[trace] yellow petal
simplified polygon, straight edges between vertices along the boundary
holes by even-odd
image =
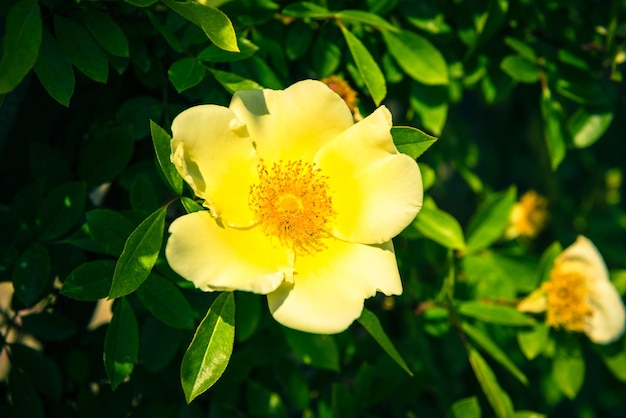
[[[547,300],[545,292],[540,289],[537,289],[520,301],[521,302],[517,305],[517,309],[522,312],[538,313],[546,311],[547,305]]]
[[[583,236],[579,236],[574,244],[569,247],[558,257],[557,262],[569,269],[573,269],[583,273],[589,290],[589,302],[593,313],[584,331],[592,341],[599,344],[607,344],[617,339],[623,334],[626,321],[626,313],[622,299],[610,281],[606,265],[601,255],[593,243]]]
[[[337,333],[346,329],[361,314],[365,298],[373,296],[378,290],[388,295],[402,293],[402,287],[391,242],[373,246],[348,243],[329,238],[326,248],[320,252],[306,256],[297,256],[293,283],[284,282],[276,291],[268,294],[268,302],[270,310],[277,321],[288,327],[307,332],[323,334]]]
[[[285,249],[273,246],[258,228],[253,228],[242,230],[224,227],[205,210],[182,216],[176,219],[169,228],[170,235],[166,247],[165,253],[171,268],[198,288],[205,291],[226,290],[241,290],[264,294],[275,290],[285,278],[291,280],[293,269],[293,258]]]
[[[263,160],[270,163],[280,160],[298,160],[311,161],[314,155],[321,146],[334,138],[353,124],[353,117],[344,100],[322,82],[311,80],[305,80],[292,85],[284,90],[249,90],[236,92],[231,102],[230,107],[240,120],[246,123],[250,136],[255,143],[258,154]]]
[[[369,244],[386,242],[401,232],[415,217],[422,205],[423,193],[423,186],[420,172],[416,162],[408,156],[398,153],[390,134],[391,122],[391,113],[383,106],[321,149],[315,160],[324,175],[328,177],[328,183],[333,197],[333,208],[336,213],[332,233],[335,237],[349,241]]]
[[[172,160],[180,174],[192,188],[197,197],[205,199],[205,205],[215,217],[220,217],[227,225],[245,227],[252,225],[254,221],[253,215],[248,206],[248,197],[251,184],[258,178],[257,172],[258,158],[244,124],[238,120],[230,109],[214,105],[203,105],[193,107],[184,111],[175,118],[172,125]]]

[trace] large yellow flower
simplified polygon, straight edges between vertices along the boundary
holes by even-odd
[[[623,301],[610,281],[605,263],[600,254],[592,242],[583,236],[579,236],[575,243],[564,250],[555,261],[549,280],[543,283],[541,287],[520,302],[517,309],[527,312],[546,312],[546,322],[549,326],[575,332],[583,332],[596,344],[608,344],[623,335],[626,317]]]
[[[179,172],[208,210],[182,216],[172,223],[166,250],[167,259],[174,270],[204,291],[243,290],[267,295],[270,311],[276,320],[288,327],[315,333],[335,333],[344,330],[361,314],[364,300],[379,291],[389,295],[401,293],[402,289],[391,239],[410,223],[421,208],[423,189],[420,172],[415,160],[396,151],[390,132],[392,121],[390,112],[383,106],[355,125],[351,112],[341,97],[319,81],[305,80],[281,91],[265,90],[238,91],[234,96],[229,107],[202,105],[185,110],[173,120],[172,160]]]

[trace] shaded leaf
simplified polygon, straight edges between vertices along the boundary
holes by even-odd
[[[536,323],[532,318],[514,308],[509,306],[484,303],[477,301],[469,301],[458,304],[458,312],[463,315],[477,319],[486,322],[511,326],[532,326]]]
[[[339,371],[339,352],[334,337],[308,333],[282,327],[282,329],[288,343],[295,354],[303,363],[315,367],[335,371]]]
[[[205,75],[205,70],[203,64],[199,61],[193,58],[187,57],[188,58],[183,58],[173,63],[168,70],[168,76],[173,85],[179,93],[192,87],[200,83],[203,79]]]
[[[412,224],[422,235],[442,245],[447,248],[456,249],[465,249],[465,243],[463,233],[460,225],[456,219],[450,214],[439,209],[424,206]]]
[[[373,58],[368,50],[359,39],[350,32],[344,26],[340,26],[349,49],[360,74],[363,79],[374,102],[377,106],[385,98],[387,91],[385,80],[381,70],[376,62]]]
[[[80,219],[83,214],[86,198],[86,188],[84,182],[71,182],[59,186],[52,190],[42,203],[40,207],[38,218],[38,222],[42,232],[41,238],[45,240],[49,240],[57,238],[64,234]]]
[[[493,372],[482,356],[472,347],[468,345],[468,354],[470,363],[480,385],[496,415],[499,418],[510,418],[513,414],[513,407],[510,398],[507,393],[502,390]]]
[[[358,321],[378,343],[391,358],[403,369],[411,376],[414,375],[391,341],[385,332],[379,320],[374,313],[364,308]]]
[[[361,10],[343,10],[333,13],[335,17],[343,21],[364,23],[373,27],[379,30],[386,30],[394,32],[399,32],[399,29],[388,22],[377,14]]]
[[[436,142],[438,138],[426,134],[418,129],[411,127],[406,127],[403,126],[399,127],[392,127],[391,132],[394,142],[399,152],[409,155],[411,158],[416,159],[424,153],[430,146]]]
[[[61,375],[57,364],[43,353],[25,345],[19,344],[11,344],[11,361],[14,367],[19,367],[26,375],[35,388],[42,394],[53,400],[60,400],[62,391],[62,384]]]
[[[59,44],[64,50],[69,60],[74,66],[88,77],[97,82],[106,83],[108,76],[108,59],[102,47],[96,42],[88,31],[81,25],[56,13],[54,17],[54,28],[56,37]]]
[[[44,418],[44,412],[40,397],[39,396],[25,373],[17,367],[13,367],[10,371],[9,376],[9,383],[8,385],[10,394],[12,418]]]
[[[167,325],[173,328],[186,329],[194,329],[194,312],[191,306],[181,291],[167,279],[157,274],[151,274],[148,278],[137,290],[137,295],[144,306],[150,312],[158,319]]]
[[[517,380],[526,385],[528,384],[528,380],[521,370],[513,363],[507,355],[497,344],[492,341],[490,337],[478,328],[475,327],[466,322],[461,322],[461,328],[466,335],[467,335],[479,346],[496,361],[509,371]]]
[[[108,295],[111,285],[116,263],[112,260],[94,260],[80,265],[67,276],[59,293],[72,299],[83,301],[95,301],[104,298]]]
[[[44,245],[36,243],[24,252],[17,261],[12,272],[12,281],[16,297],[26,306],[29,307],[36,303],[42,296],[50,275],[50,259],[48,251]]]
[[[204,318],[198,327],[190,344],[183,358],[181,366],[181,381],[187,404],[207,390],[218,380],[225,370],[231,357],[234,341],[235,300],[232,292],[223,292],[215,300]]]
[[[50,96],[63,105],[67,107],[73,94],[75,85],[75,78],[71,64],[65,53],[59,46],[55,38],[45,30],[42,33],[41,47],[34,69],[42,85],[46,90]]]
[[[105,369],[113,390],[117,388],[132,371],[137,358],[139,345],[139,339],[137,322],[131,306],[123,297],[115,305],[112,318],[106,333],[104,345],[104,361]]]
[[[66,340],[75,334],[76,328],[74,321],[70,317],[60,313],[54,312],[44,312],[40,313],[32,313],[26,316],[22,317],[22,324],[24,331],[40,339],[48,341],[62,341]]]
[[[122,29],[111,17],[92,8],[81,8],[81,16],[86,27],[98,43],[107,51],[114,56],[125,57],[129,57],[129,48],[128,41]]]
[[[116,124],[100,128],[94,132],[92,136],[81,152],[78,167],[78,171],[80,175],[87,183],[90,188],[112,180],[121,173],[131,160],[134,148],[133,129],[130,124]]]
[[[162,207],[145,219],[132,233],[126,241],[122,254],[117,262],[109,295],[111,299],[124,296],[134,291],[146,280],[156,261],[161,247],[165,223],[165,216],[167,207]]]
[[[468,225],[466,234],[467,238],[467,253],[474,252],[486,248],[502,237],[509,223],[509,218],[516,200],[516,187],[512,187],[502,192],[491,195],[480,205]]]
[[[447,418],[481,418],[481,409],[478,400],[475,396],[471,396],[473,397],[465,398],[455,402],[452,406]]]
[[[332,13],[325,8],[314,3],[308,2],[299,2],[291,4],[284,8],[282,12],[285,16],[296,17],[326,18],[332,16]]]
[[[227,51],[220,48],[214,45],[211,45],[201,51],[196,57],[199,60],[207,62],[228,62],[239,61],[254,55],[259,49],[259,47],[250,41],[244,38],[237,38],[237,44],[239,48],[239,52]]]
[[[570,399],[574,399],[577,395],[584,381],[585,373],[585,362],[577,335],[560,335],[556,342],[556,350],[553,360],[551,374],[556,384],[562,393]]]
[[[418,126],[422,127],[437,136],[441,134],[447,119],[448,111],[448,87],[440,85],[438,86],[430,86],[412,82],[409,100],[411,107],[417,115],[419,120]]]
[[[34,0],[22,0],[15,3],[8,12],[3,26],[4,38],[2,53],[0,60],[0,95],[10,92],[19,84],[37,61],[42,39],[42,21],[38,1]]]
[[[96,209],[86,213],[86,219],[89,231],[89,234],[102,250],[108,254],[117,257],[122,253],[125,242],[132,232],[134,228],[134,224],[127,218],[118,212],[107,209]]]
[[[259,295],[249,292],[237,292],[235,295],[237,304],[236,317],[237,328],[236,329],[236,337],[238,342],[243,342],[252,336],[258,327],[260,322],[262,313],[261,308],[261,303]]]

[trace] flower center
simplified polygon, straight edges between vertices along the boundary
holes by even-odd
[[[251,186],[249,201],[250,206],[266,235],[277,238],[282,244],[291,246],[298,252],[309,252],[320,248],[322,244],[320,240],[328,235],[324,228],[334,214],[326,176],[321,175],[321,170],[317,168],[311,163],[300,161],[284,161],[280,160],[270,167],[260,164],[258,168],[259,183]]]
[[[542,290],[546,291],[547,299],[547,325],[557,328],[562,328],[572,331],[580,332],[584,331],[587,319],[592,315],[592,311],[588,303],[588,290],[584,276],[576,272],[563,272],[557,267],[552,270],[550,280],[542,285]]]

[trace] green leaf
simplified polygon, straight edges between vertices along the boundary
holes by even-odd
[[[535,83],[539,81],[539,72],[536,64],[521,56],[517,55],[509,55],[503,59],[499,67],[512,78],[515,80],[525,83]]]
[[[10,369],[8,386],[10,395],[12,418],[43,418],[45,413],[39,396],[25,373],[16,366]]]
[[[42,203],[39,210],[38,221],[39,225],[42,230],[41,238],[45,240],[50,240],[55,239],[66,233],[83,215],[86,198],[86,188],[84,182],[71,182],[59,186],[52,190]]]
[[[515,38],[511,37],[506,37],[504,40],[506,44],[518,53],[522,57],[531,62],[535,62],[537,58],[534,50],[526,43]]]
[[[589,111],[581,106],[576,113],[572,116],[567,125],[574,146],[579,149],[586,148],[594,144],[605,132],[611,124],[614,115],[612,111],[608,110]]]
[[[129,48],[128,41],[122,29],[111,17],[92,8],[81,8],[81,16],[86,27],[99,44],[112,55],[120,57],[129,57]]]
[[[43,312],[41,313],[32,313],[21,318],[24,331],[40,339],[48,341],[62,341],[66,340],[74,335],[76,331],[76,327],[74,321],[69,317],[60,313],[52,312]]]
[[[179,351],[182,336],[186,332],[176,329],[167,326],[152,316],[147,316],[143,322],[141,331],[139,355],[142,364],[152,373],[157,373],[161,371],[170,364]],[[153,348],[158,347],[158,350]]]
[[[86,213],[86,219],[89,230],[89,234],[102,250],[108,254],[117,257],[122,253],[125,242],[134,229],[134,224],[127,218],[118,212],[107,209],[96,209]]]
[[[245,90],[262,89],[263,87],[254,81],[247,79],[233,73],[229,72],[211,69],[210,72],[215,78],[228,92],[232,94],[240,90]]]
[[[262,316],[260,296],[250,292],[243,291],[235,293],[237,307],[236,316],[236,321],[237,325],[236,332],[236,337],[238,342],[243,342],[252,336],[258,327]]]
[[[43,353],[25,345],[19,344],[11,344],[10,348],[11,356],[11,363],[20,369],[25,373],[29,380],[40,393],[53,400],[60,400],[62,392],[62,384],[61,375],[57,364]]]
[[[148,7],[154,4],[160,0],[124,0],[125,2],[133,5],[139,7]]]
[[[350,387],[347,383],[336,383],[332,385],[331,403],[332,417],[351,418],[357,418],[356,405]]]
[[[585,371],[585,362],[578,338],[578,335],[562,335],[557,340],[556,351],[553,360],[551,374],[559,390],[570,399],[574,399],[577,395],[584,381]]]
[[[82,301],[96,301],[106,297],[110,289],[115,268],[115,262],[111,260],[94,260],[80,265],[70,273],[64,282],[60,292],[63,295],[72,299]]]
[[[42,34],[41,46],[37,60],[34,66],[34,69],[42,85],[46,90],[50,96],[63,105],[67,107],[73,94],[75,85],[75,80],[72,66],[65,53],[59,46],[56,40],[48,31],[44,30]]]
[[[228,17],[222,12],[215,8],[190,1],[180,2],[173,0],[162,0],[166,5],[179,14],[202,29],[207,36],[215,45],[224,50],[229,51],[238,52],[237,40],[234,28]]]
[[[508,0],[490,0],[486,11],[480,15],[474,17],[474,19],[477,35],[474,43],[466,56],[470,55],[477,48],[494,36],[497,32],[506,22],[506,16],[509,4]]]
[[[364,10],[344,10],[334,13],[334,16],[342,21],[364,23],[373,27],[379,30],[385,30],[395,32],[399,32],[400,30],[375,13],[363,11]]]
[[[557,169],[565,156],[566,152],[566,146],[568,133],[565,127],[564,116],[563,110],[559,102],[552,98],[550,91],[545,89],[542,95],[541,101],[541,105],[544,127],[544,134],[551,163],[551,167],[553,171]]]
[[[223,292],[215,300],[204,318],[198,327],[190,344],[184,355],[181,366],[181,381],[187,404],[195,398],[207,390],[218,380],[225,370],[231,357],[234,342],[235,326],[235,300],[232,292]]]
[[[288,343],[295,354],[304,364],[323,369],[335,371],[339,371],[339,352],[334,337],[316,334],[312,334],[282,327],[282,329]]]
[[[0,95],[10,92],[20,83],[36,62],[39,53],[42,37],[42,21],[39,6],[37,0],[22,0],[15,3],[8,12],[4,25],[4,40],[0,65]]]
[[[165,223],[165,216],[167,207],[162,207],[148,217],[134,230],[125,243],[124,249],[116,265],[111,288],[109,294],[110,299],[117,298],[132,293],[146,280],[156,261],[161,247]]]
[[[108,60],[104,51],[87,30],[81,25],[56,13],[54,19],[54,28],[56,37],[59,44],[64,50],[69,60],[74,66],[88,77],[97,82],[106,83],[108,76]]]
[[[481,409],[478,400],[475,396],[471,396],[473,397],[465,398],[455,402],[452,406],[450,411],[446,418],[481,418]]]
[[[181,198],[181,202],[187,213],[191,213],[204,210],[206,209],[200,204],[194,200],[190,198],[183,196]]]
[[[202,63],[196,59],[187,57],[188,58],[183,58],[173,63],[168,70],[168,78],[179,93],[199,84],[203,79],[205,75],[205,69]]]
[[[285,53],[289,60],[296,60],[308,52],[313,36],[313,30],[310,25],[301,20],[298,20],[291,24],[285,40]]]
[[[448,248],[461,250],[465,248],[465,243],[463,233],[460,225],[456,219],[448,213],[437,208],[423,207],[412,224],[414,228],[426,237]]]
[[[151,274],[148,278],[137,290],[137,295],[144,306],[150,312],[158,319],[167,325],[173,328],[186,329],[194,329],[194,312],[191,306],[179,288],[162,276],[155,274]]]
[[[326,77],[331,75],[336,71],[340,64],[342,59],[342,50],[333,39],[331,35],[325,32],[321,32],[317,38],[313,46],[312,55],[313,67],[316,73],[321,77]]]
[[[473,288],[474,298],[507,299],[512,299],[516,297],[518,292],[530,292],[536,288],[536,278],[537,262],[534,257],[526,254],[510,254],[491,251],[483,251],[478,253],[468,254],[462,258],[462,264],[467,276],[467,281]]]
[[[475,327],[466,322],[461,322],[461,328],[466,335],[467,335],[479,346],[496,361],[509,371],[516,379],[525,385],[528,385],[528,380],[521,370],[513,363],[507,355],[497,344],[492,341],[490,337],[478,328]]]
[[[467,238],[467,253],[475,252],[486,248],[502,237],[509,223],[509,218],[516,200],[516,187],[512,187],[502,192],[491,195],[481,204],[472,218],[468,225],[466,234]]]
[[[440,51],[425,38],[413,32],[405,31],[396,34],[388,31],[383,31],[382,34],[389,51],[403,71],[416,81],[428,85],[443,85],[448,84],[449,80],[448,73],[448,66]]]
[[[510,418],[513,414],[513,407],[510,398],[507,393],[502,390],[492,370],[477,350],[468,345],[468,355],[470,363],[480,385],[495,413],[498,418]]]
[[[536,358],[541,353],[544,351],[548,343],[549,335],[549,330],[548,326],[538,321],[532,328],[522,328],[517,331],[517,340],[521,350],[525,357],[529,360]]]
[[[448,113],[448,86],[432,86],[424,85],[416,82],[412,82],[409,99],[411,107],[417,115],[419,121],[419,125],[437,136],[440,135],[445,125]]]
[[[148,10],[145,12],[148,17],[152,25],[157,32],[161,34],[171,49],[179,53],[183,53],[183,48],[177,36],[173,33],[172,29],[168,26],[163,24],[151,11]]]
[[[374,313],[364,308],[358,321],[378,343],[391,358],[403,369],[411,376],[413,376],[413,372],[411,371],[406,363],[394,346],[392,342],[385,332],[379,320]]]
[[[298,2],[289,5],[282,10],[282,15],[292,17],[297,17],[324,18],[333,16],[333,14],[323,7],[313,3],[309,2]]]
[[[150,119],[150,128],[153,144],[159,165],[169,185],[177,196],[178,195],[182,194],[183,186],[183,182],[182,178],[171,161],[170,158],[172,152],[170,144],[171,142],[171,136],[162,128],[157,124]]]
[[[128,302],[122,297],[115,305],[112,318],[106,333],[104,345],[104,366],[113,391],[114,390],[131,374],[138,355],[139,343],[138,325],[132,308]]]
[[[15,293],[18,299],[28,307],[34,305],[42,296],[50,275],[50,258],[46,247],[38,243],[36,243],[25,251],[20,257],[14,267],[12,273],[12,281]]]
[[[87,181],[89,187],[93,187],[112,180],[120,174],[131,160],[134,148],[133,129],[130,124],[119,124],[115,124],[103,127],[95,131],[80,154],[80,158],[78,166],[78,171],[81,178]]]
[[[416,128],[403,126],[399,127],[392,127],[391,132],[394,142],[399,152],[409,155],[411,158],[416,159],[424,153],[430,146],[436,142],[438,138],[428,135]]]
[[[199,60],[207,62],[230,62],[239,61],[254,55],[259,49],[259,47],[250,41],[244,38],[238,38],[237,43],[239,48],[239,52],[226,51],[214,45],[211,45],[201,51],[196,58]]]
[[[615,343],[607,345],[602,345],[594,344],[593,347],[606,366],[613,375],[622,382],[626,382],[626,339],[622,338]]]
[[[532,326],[536,323],[533,319],[514,308],[509,306],[490,304],[484,303],[477,301],[469,301],[458,304],[458,313],[470,317],[486,322],[510,326]]]
[[[378,65],[361,41],[343,26],[340,26],[349,49],[360,74],[364,81],[375,104],[379,105],[385,97],[387,93],[386,83],[383,75]]]

